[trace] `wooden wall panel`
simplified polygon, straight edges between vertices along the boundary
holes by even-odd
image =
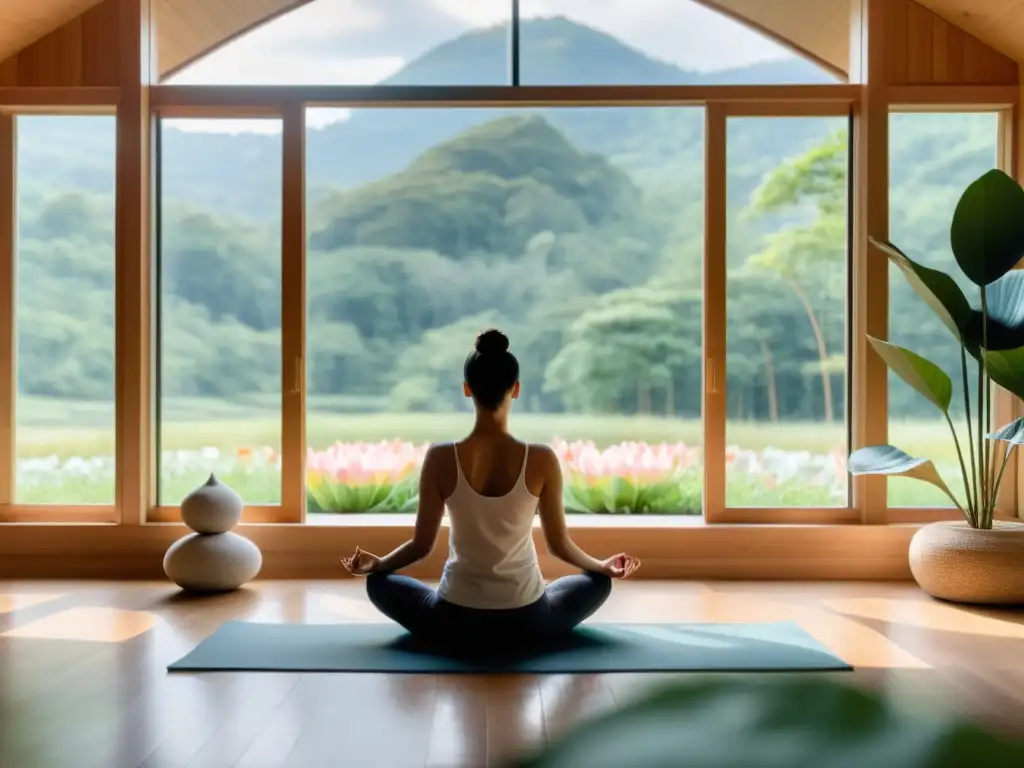
[[[1015,60],[1001,53],[926,7],[929,2],[919,3],[912,0],[888,0],[888,80],[891,85],[957,84],[970,85],[991,84],[1010,85],[1018,82],[1018,66]],[[1020,53],[1024,56],[1024,24],[1022,24]]]
[[[5,59],[69,21],[81,15],[102,0],[0,0],[0,60]]]
[[[957,28],[961,29],[1016,61],[1024,61],[1024,2],[1020,0],[917,0],[923,5]]]
[[[118,82],[119,63],[118,24],[118,0],[103,0],[21,51],[0,63],[0,86],[45,87],[87,87],[116,86]]]

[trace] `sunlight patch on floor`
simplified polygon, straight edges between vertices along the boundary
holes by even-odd
[[[96,607],[79,607],[61,611],[2,633],[2,637],[117,643],[128,641],[154,628],[158,621],[157,615],[149,612]]]
[[[839,615],[815,606],[768,599],[761,596],[748,596],[709,591],[707,595],[698,598],[693,608],[694,618],[689,620],[723,623],[794,621],[829,650],[855,668],[912,669],[930,669],[929,665],[901,647],[892,639],[878,631],[848,617]]]
[[[904,625],[924,629],[1003,638],[1024,639],[1024,618],[1019,614],[1007,614],[1018,620],[1014,621],[978,613],[971,609],[935,602],[878,598],[823,599],[822,604],[837,612],[896,625]]]
[[[387,621],[368,600],[355,598],[334,594],[324,594],[320,600],[320,605],[324,611],[348,621],[375,623]]]
[[[66,595],[60,594],[24,593],[7,593],[5,594],[0,594],[0,614],[4,614],[11,613],[64,597]]]

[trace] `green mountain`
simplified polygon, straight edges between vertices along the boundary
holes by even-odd
[[[518,254],[539,231],[560,234],[583,231],[629,217],[641,194],[628,175],[599,155],[580,152],[542,117],[518,115],[496,119],[428,150],[403,171],[351,191],[335,193],[314,209],[311,247],[324,250],[360,245],[432,250],[458,259],[474,254]]]
[[[835,78],[817,66],[799,57],[759,65],[709,73],[686,71],[670,63],[658,60],[608,34],[566,17],[556,16],[523,20],[520,26],[520,84],[527,85],[664,85],[798,83],[802,84],[835,82]],[[386,82],[396,85],[486,85],[507,84],[510,80],[509,50],[511,33],[509,25],[503,24],[469,32],[429,50]],[[678,44],[686,45],[685,32]]]

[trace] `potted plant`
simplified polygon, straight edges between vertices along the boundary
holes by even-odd
[[[943,413],[950,428],[964,482],[965,497],[960,499],[951,491],[929,459],[911,456],[893,445],[860,448],[850,456],[849,471],[854,475],[869,474],[907,477],[932,484],[942,490],[963,515],[964,520],[925,525],[912,537],[909,566],[920,587],[935,597],[971,604],[1024,603],[1024,524],[994,519],[998,494],[1008,462],[1024,438],[1024,418],[991,432],[992,384],[1024,398],[1024,271],[1014,269],[1024,256],[1024,189],[1005,173],[994,169],[972,183],[959,200],[951,225],[951,245],[958,267],[979,292],[975,305],[948,274],[918,264],[893,244],[872,239],[872,243],[886,254],[959,343],[966,429],[958,429],[951,418],[952,382],[947,372],[915,352],[869,336],[869,343],[893,371]],[[968,356],[978,361],[976,383],[969,383]]]

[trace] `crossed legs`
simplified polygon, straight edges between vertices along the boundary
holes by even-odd
[[[472,609],[454,605],[441,599],[434,590],[416,579],[392,573],[374,573],[367,577],[367,593],[372,604],[386,616],[401,625],[414,636],[457,641],[470,634],[494,630],[499,634],[513,632],[517,635],[544,638],[567,634],[601,607],[612,592],[611,578],[602,574],[585,572],[561,578],[548,585],[542,598],[530,605],[515,609],[501,610]]]

